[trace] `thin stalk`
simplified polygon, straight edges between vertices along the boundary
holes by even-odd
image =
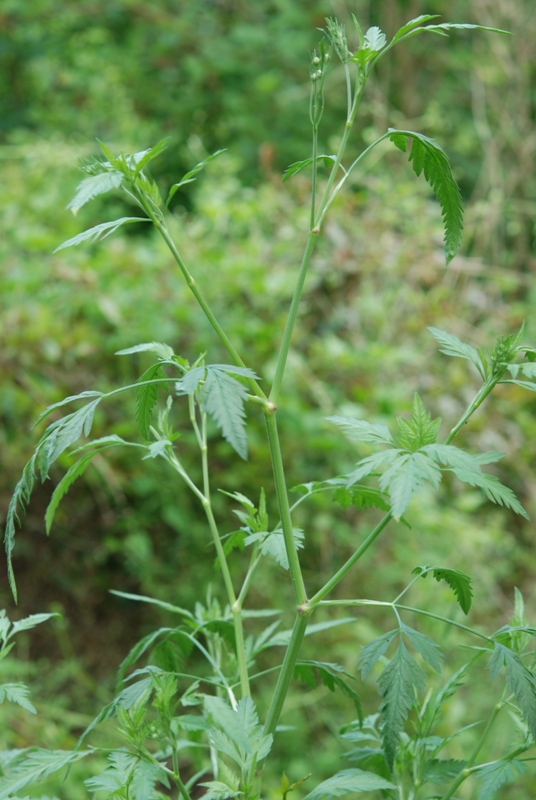
[[[279,394],[289,352],[291,341],[307,273],[311,258],[318,236],[318,231],[313,227],[309,233],[290,307],[284,331],[279,354],[273,383],[270,395],[270,400],[276,407],[278,400]]]
[[[176,784],[183,799],[184,800],[191,800],[191,797],[185,785],[182,781],[179,775],[175,773],[173,776],[173,779]]]
[[[392,519],[392,515],[389,511],[383,518],[365,540],[363,543],[336,573],[308,602],[308,607],[312,608],[320,603],[345,576],[354,565],[369,548]]]
[[[275,413],[265,413],[266,425],[270,449],[274,480],[285,546],[289,564],[289,571],[297,606],[303,606],[307,600],[307,595],[293,533],[293,528],[288,497]]]
[[[497,717],[504,704],[503,699],[496,704],[485,728],[475,747],[467,760],[465,768],[460,772],[447,791],[441,796],[440,800],[449,800],[453,797],[454,793],[458,788],[472,772],[471,768],[473,765],[481,749],[484,744]]]
[[[164,240],[173,257],[182,273],[186,283],[222,343],[231,357],[236,366],[246,367],[245,363],[240,356],[227,335],[221,326],[185,264],[165,224],[157,215],[140,190],[136,188],[136,196],[145,211]],[[251,378],[247,380],[253,394],[267,402],[267,397],[255,380]]]
[[[492,378],[488,378],[456,425],[452,429],[446,439],[444,444],[449,444],[459,431],[492,391],[500,380],[501,376],[493,376]]]
[[[308,620],[308,615],[302,614],[298,614],[295,620],[289,644],[283,662],[264,727],[264,734],[272,734],[275,732],[292,677],[299,652],[307,626]]]
[[[250,587],[257,567],[263,558],[259,553],[259,545],[257,542],[253,547],[253,548],[247,573],[237,599],[237,603],[242,607]]]
[[[494,639],[483,634],[463,624],[437,614],[413,607],[400,604],[395,602],[381,601],[377,601],[365,599],[343,599],[339,600],[325,600],[321,601],[316,605],[324,607],[345,607],[360,606],[387,607],[395,609],[399,609],[429,617],[458,628],[490,643],[494,643]]]

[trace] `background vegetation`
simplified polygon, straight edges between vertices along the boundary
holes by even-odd
[[[151,232],[134,229],[91,248],[50,253],[61,241],[104,218],[97,201],[75,219],[64,208],[79,178],[75,163],[96,150],[96,135],[116,150],[141,151],[168,134],[172,144],[152,173],[166,187],[215,148],[228,150],[185,195],[176,195],[173,220],[191,265],[238,340],[270,372],[307,226],[307,178],[299,176],[281,187],[282,169],[308,154],[308,57],[327,15],[356,13],[364,27],[379,23],[388,34],[419,13],[441,13],[446,21],[478,22],[512,30],[514,38],[462,34],[437,43],[421,37],[390,53],[371,84],[360,146],[391,127],[410,127],[438,140],[450,156],[467,205],[464,253],[444,269],[439,209],[397,153],[379,154],[340,201],[310,275],[280,419],[290,480],[299,483],[345,471],[355,455],[321,420],[331,413],[361,413],[371,421],[410,409],[414,389],[448,424],[472,396],[472,378],[463,363],[446,363],[425,328],[431,324],[483,346],[527,321],[530,340],[536,338],[534,123],[536,14],[531,0],[370,0],[157,1],[119,0],[4,0],[0,14],[0,168],[2,172],[0,271],[0,518],[35,437],[30,427],[44,406],[89,387],[112,388],[118,377],[136,379],[145,361],[115,357],[113,352],[142,341],[167,341],[190,359],[207,350],[217,360],[213,336],[188,297],[164,249]],[[120,454],[101,462],[67,496],[49,542],[44,536],[43,511],[59,472],[32,502],[15,552],[21,605],[13,610],[5,577],[0,584],[1,603],[14,618],[38,611],[61,610],[64,621],[34,631],[17,657],[1,667],[29,678],[42,717],[1,710],[0,745],[14,747],[40,742],[59,747],[70,741],[113,684],[114,670],[130,645],[161,620],[157,611],[110,598],[109,588],[138,592],[189,605],[212,560],[197,507],[157,463],[138,462]],[[535,606],[533,524],[483,503],[480,494],[462,488],[447,508],[424,496],[412,509],[412,530],[390,538],[369,562],[361,596],[376,596],[380,571],[383,594],[403,584],[425,549],[429,561],[464,569],[470,560],[478,589],[473,620],[497,627],[511,615],[514,585],[524,591],[529,617]],[[534,520],[536,513],[536,402],[505,386],[465,433],[479,447],[507,452],[500,479],[512,486]],[[306,566],[312,575],[339,559],[362,525],[356,511],[337,514],[321,501],[306,526],[313,541]],[[240,463],[214,438],[214,484],[255,497],[264,481],[263,436],[251,421],[251,462]],[[323,737],[348,716],[328,720],[314,691],[302,712],[307,729],[292,755],[298,768],[304,740],[325,760],[339,756],[324,752]],[[356,647],[383,623],[376,615],[354,631],[326,641],[336,656],[355,666]],[[331,123],[340,113],[342,75],[335,68],[330,75],[322,147],[332,152]],[[102,410],[101,427],[136,437],[130,400]],[[438,227],[435,239],[423,234],[423,217]],[[259,586],[259,600],[274,587]]]

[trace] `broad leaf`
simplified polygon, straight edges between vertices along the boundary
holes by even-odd
[[[107,171],[84,179],[78,186],[75,195],[66,208],[76,215],[84,205],[95,197],[99,195],[120,187],[124,179],[124,175],[118,171]],[[64,244],[59,249],[68,245]]]
[[[87,230],[67,240],[54,250],[53,253],[57,253],[61,250],[71,246],[76,246],[86,241],[92,243],[105,238],[116,231],[120,227],[126,224],[140,222],[150,222],[149,218],[128,217],[124,217],[110,222],[102,223]]]
[[[453,176],[448,158],[440,146],[433,140],[421,134],[409,131],[389,129],[391,141],[402,151],[406,152],[408,140],[412,140],[412,148],[409,156],[414,172],[418,176],[423,172],[425,178],[434,191],[441,207],[445,231],[445,255],[447,264],[452,260],[460,246],[463,228],[463,206],[460,190]]]
[[[340,771],[335,775],[319,784],[313,791],[306,795],[305,800],[323,800],[334,797],[342,797],[349,794],[367,791],[375,791],[393,789],[397,789],[394,785],[386,780],[370,772],[366,772],[355,768]]]

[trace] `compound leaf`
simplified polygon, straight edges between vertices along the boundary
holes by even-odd
[[[460,246],[463,228],[463,205],[460,190],[455,180],[447,157],[444,151],[434,140],[415,132],[389,129],[391,140],[401,151],[406,152],[408,139],[413,142],[409,159],[417,176],[424,172],[424,176],[436,195],[441,207],[445,231],[445,255],[447,264],[452,260]]]
[[[144,383],[146,382],[167,377],[163,371],[161,365],[157,363],[148,368],[137,381],[137,384],[143,384],[136,387],[136,419],[140,432],[145,439],[149,439],[151,414],[157,402],[159,383]]]

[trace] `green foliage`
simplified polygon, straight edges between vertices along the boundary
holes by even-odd
[[[236,298],[247,305],[250,294],[262,295],[269,278],[256,285],[248,254],[243,286],[234,288],[216,280],[209,247],[207,268],[194,276],[183,257],[183,220],[168,209],[221,150],[209,155],[198,145],[197,164],[163,194],[151,175],[168,151],[168,138],[147,149],[101,146],[105,159],[87,159],[69,210],[76,216],[91,200],[112,202],[122,214],[122,204],[135,204],[145,215],[96,224],[68,238],[54,253],[83,242],[97,242],[131,222],[148,221],[203,314],[201,341],[210,329],[227,362],[207,364],[186,323],[181,331],[181,358],[170,345],[152,340],[152,327],[144,343],[117,351],[133,357],[133,366],[118,367],[122,378],[100,391],[85,391],[49,405],[39,421],[53,415],[24,470],[8,510],[5,542],[11,586],[16,597],[12,561],[16,527],[39,478],[44,483],[70,454],[78,458],[55,487],[45,518],[47,532],[63,497],[91,463],[99,465],[112,446],[136,447],[146,464],[161,463],[188,491],[170,504],[179,516],[189,499],[199,519],[189,535],[197,550],[174,541],[171,552],[182,546],[186,569],[172,582],[197,594],[191,610],[144,594],[114,593],[181,618],[178,626],[163,625],[141,636],[121,664],[115,694],[87,726],[73,751],[29,747],[3,759],[0,798],[31,787],[98,750],[81,751],[82,742],[114,732],[106,766],[100,762],[84,785],[92,793],[125,798],[160,800],[172,793],[186,800],[201,793],[210,800],[239,797],[250,800],[273,791],[271,765],[286,729],[278,724],[294,677],[319,693],[326,689],[352,702],[359,718],[351,732],[357,767],[333,772],[333,757],[317,770],[331,775],[307,795],[308,800],[377,791],[390,798],[415,796],[427,784],[444,787],[445,800],[471,775],[480,780],[480,795],[486,798],[521,771],[536,732],[536,686],[530,647],[535,630],[527,622],[522,594],[516,594],[513,622],[489,636],[434,611],[402,605],[401,600],[428,572],[448,586],[466,616],[472,603],[471,577],[454,567],[417,567],[412,582],[390,602],[339,595],[334,592],[393,520],[401,520],[416,495],[432,497],[447,472],[507,511],[529,518],[513,490],[481,467],[503,457],[469,442],[464,450],[450,443],[499,383],[534,391],[536,349],[523,342],[524,331],[497,338],[494,348],[475,348],[436,328],[430,329],[445,354],[458,356],[473,363],[483,383],[464,412],[443,414],[457,419],[444,441],[438,441],[441,425],[415,391],[410,417],[395,417],[390,425],[360,419],[367,396],[358,387],[347,404],[317,392],[322,413],[345,409],[328,417],[353,444],[385,448],[360,460],[347,475],[299,484],[297,500],[290,506],[286,469],[294,450],[282,451],[278,420],[291,429],[295,412],[300,466],[317,472],[323,463],[317,413],[304,414],[301,404],[285,406],[284,380],[303,354],[290,351],[308,271],[325,258],[321,236],[338,237],[325,218],[370,151],[387,138],[408,155],[417,176],[422,173],[442,206],[447,264],[459,248],[463,228],[461,194],[444,151],[433,139],[411,131],[391,129],[368,145],[356,158],[349,140],[373,66],[397,43],[425,31],[444,37],[448,31],[478,25],[428,24],[436,15],[424,15],[402,26],[391,41],[376,24],[363,29],[354,17],[357,50],[341,21],[328,18],[324,38],[311,57],[310,118],[313,136],[311,157],[291,164],[282,180],[311,167],[311,196],[304,249],[299,272],[283,270],[290,302],[287,313],[275,313],[262,359],[255,351],[264,320],[247,306],[240,321],[224,324],[226,305]],[[444,708],[482,656],[492,653],[487,667],[493,682],[505,666],[505,689],[479,734],[472,734],[477,722],[443,735]],[[356,638],[374,637],[361,647],[358,664],[363,680],[379,671],[380,713],[364,719],[361,702],[350,671],[336,661],[299,658],[304,647],[320,649],[331,630],[344,626],[355,663]],[[334,155],[318,155],[320,129],[330,82],[325,81],[333,52],[342,64],[346,112]],[[402,620],[404,614],[420,614],[424,624],[442,623],[441,644],[450,643],[445,631],[479,640],[470,660],[435,690],[424,691],[428,682],[439,683],[444,657],[433,637]],[[487,736],[504,705],[511,709],[518,728],[518,743],[503,756],[478,764],[481,748],[495,749]],[[133,391],[139,443],[131,426],[115,422],[118,433],[101,436],[99,415],[111,398]],[[384,406],[375,419],[389,419],[399,400],[377,358],[370,358]],[[217,589],[195,583],[198,555],[205,556],[207,547],[216,550]],[[394,613],[397,627],[377,636],[366,627],[363,609]],[[333,532],[320,572],[307,562],[321,524]],[[256,450],[251,466],[226,474],[229,452],[211,433],[214,425],[242,461],[248,458],[248,443]],[[25,683],[6,682],[0,696],[33,712]],[[358,525],[342,527],[323,513],[328,493]],[[223,534],[223,497],[232,498],[241,529]],[[217,237],[226,246],[235,223],[231,201],[223,222],[212,216]],[[261,490],[258,503],[235,489],[237,473],[249,496],[258,496],[254,472],[259,464],[270,493]],[[419,523],[396,548],[424,551]],[[320,616],[338,605],[361,610],[357,617]],[[280,618],[264,627],[263,617],[280,616],[281,611],[294,618],[292,628],[280,630]],[[38,614],[12,626],[12,633],[30,628],[49,617]],[[287,571],[272,586],[268,555]],[[288,231],[280,240],[292,263],[297,256]],[[285,774],[280,786],[283,797],[303,783],[305,776],[291,784]],[[435,230],[414,213],[410,221],[432,238]],[[258,416],[247,437],[245,401]],[[220,183],[216,180],[204,191],[207,210]],[[455,738],[462,737],[469,756],[457,759]],[[217,462],[225,491],[212,493]],[[150,352],[158,362],[139,370],[137,362]],[[84,406],[61,417],[65,405],[83,399]],[[384,563],[378,588],[386,589],[388,578]],[[379,476],[379,489],[359,482]],[[311,371],[304,394],[316,391]],[[303,176],[294,182],[297,198],[303,191]],[[421,394],[429,384],[415,371]],[[319,282],[319,295],[329,293],[329,283]],[[265,422],[266,438],[260,441],[260,417]],[[381,325],[389,323],[383,307],[378,314]],[[97,427],[96,439],[78,446]],[[305,432],[312,437],[310,449],[301,440]],[[187,516],[175,528],[188,531]],[[265,394],[258,375],[271,384]],[[182,293],[172,306],[182,311]],[[305,500],[322,512],[306,511]],[[352,533],[341,543],[340,530]]]

